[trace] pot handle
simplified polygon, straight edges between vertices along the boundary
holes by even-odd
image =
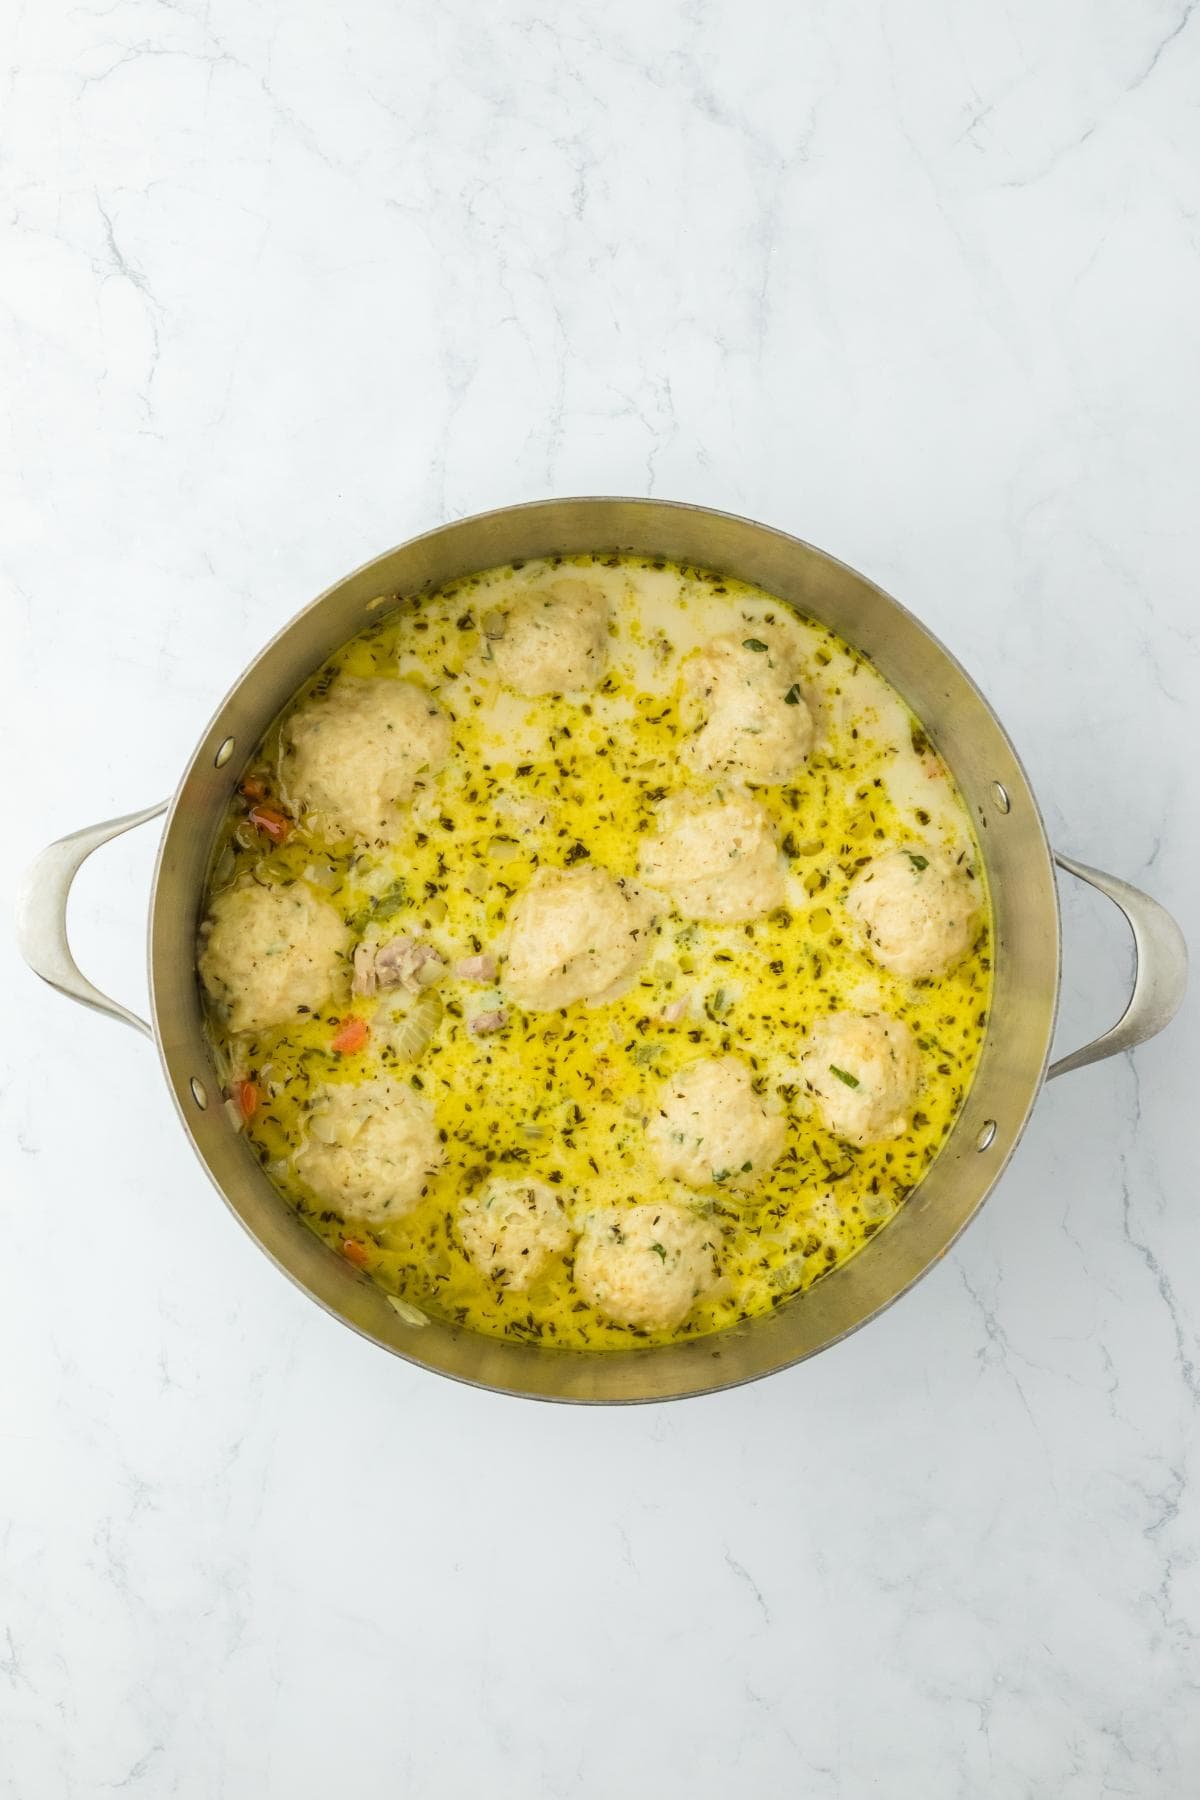
[[[79,830],[49,845],[25,872],[16,899],[16,930],[18,945],[24,960],[37,975],[71,999],[126,1023],[147,1036],[153,1036],[148,1022],[98,990],[80,971],[70,949],[66,927],[67,903],[76,873],[92,852],[126,831],[163,814],[169,802],[164,801],[143,810]]]
[[[1186,991],[1188,958],[1185,940],[1177,922],[1158,902],[1126,881],[1054,852],[1058,867],[1097,888],[1123,912],[1134,934],[1135,972],[1132,994],[1123,1015],[1109,1031],[1049,1065],[1047,1080],[1131,1048],[1163,1030],[1177,1012]]]

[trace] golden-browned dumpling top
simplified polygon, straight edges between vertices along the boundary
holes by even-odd
[[[847,913],[860,932],[874,961],[898,975],[911,978],[938,977],[948,973],[966,954],[973,943],[980,920],[981,902],[977,887],[964,867],[927,846],[885,852],[869,860],[852,880],[845,903]]]
[[[408,817],[408,809],[419,784],[432,779],[446,762],[450,747],[450,725],[427,690],[412,681],[385,677],[366,679],[343,676],[323,695],[300,706],[285,726],[280,765],[281,792],[289,809],[315,831],[333,839],[386,840],[395,836]]]
[[[272,887],[251,880],[216,895],[201,931],[200,974],[212,1001],[227,1011],[229,1029],[235,1032],[257,1031],[295,1020],[298,1015],[317,1010],[326,1000],[343,992],[348,984],[349,930],[331,904],[303,881]]]
[[[919,1077],[919,1050],[913,1033],[905,1022],[880,1014],[860,1015],[842,1011],[817,1022],[800,1062],[802,1076],[824,1126],[837,1137],[860,1146],[901,1136],[906,1128]]]
[[[539,869],[512,908],[503,988],[519,1005],[534,1011],[557,1010],[580,1000],[598,1002],[613,998],[641,966],[648,949],[650,910],[643,898],[603,870],[590,864],[567,871]]]
[[[742,922],[762,916],[783,902],[785,887],[776,843],[767,814],[756,802],[741,794],[705,803],[687,799],[668,801],[660,811],[658,835],[642,840],[639,869],[645,883],[668,894],[682,917],[720,922]]]
[[[735,1055],[696,1061],[662,1083],[647,1131],[648,1146],[658,1172],[697,1187],[716,1185],[745,1190],[758,1183],[781,1156],[785,1143],[785,1120],[754,1092],[750,1068]]]
[[[606,671],[609,605],[601,588],[582,580],[566,577],[532,588],[500,611],[499,629],[503,633],[492,640],[492,654],[500,681],[521,694],[533,696],[594,688]]]
[[[562,1190],[535,1180],[495,1179],[460,1200],[456,1221],[458,1234],[470,1258],[480,1272],[501,1287],[522,1293],[535,1283],[552,1261],[569,1247],[573,1234]]]
[[[667,1202],[600,1208],[587,1217],[575,1251],[574,1282],[581,1295],[612,1321],[646,1330],[667,1330],[681,1323],[696,1300],[716,1280],[715,1235],[710,1223],[696,1219],[687,1209]]]
[[[403,1216],[417,1205],[444,1158],[430,1101],[406,1083],[383,1076],[355,1085],[346,1083],[326,1086],[317,1098],[308,1119],[306,1140],[294,1159],[301,1176],[314,1192],[343,1214],[378,1222]]]
[[[732,776],[754,786],[782,783],[792,778],[813,745],[813,719],[803,693],[800,661],[782,633],[763,626],[759,637],[751,631],[716,638],[686,659],[683,666],[684,722],[695,729],[683,749],[684,760],[700,775]]]

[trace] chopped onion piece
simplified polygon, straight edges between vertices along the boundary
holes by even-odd
[[[337,888],[341,878],[338,872],[327,864],[309,864],[304,871],[304,878],[313,885],[330,893]]]
[[[427,992],[405,1014],[393,1013],[393,1023],[388,1033],[388,1042],[399,1057],[414,1061],[421,1056],[431,1040],[441,1020],[442,1008],[441,1002],[434,994]]]
[[[392,1295],[386,1295],[388,1301],[403,1322],[415,1328],[422,1328],[429,1323],[428,1316],[414,1305],[398,1296]]]

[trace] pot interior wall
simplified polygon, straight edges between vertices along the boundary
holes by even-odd
[[[904,1291],[946,1250],[985,1198],[1021,1134],[1043,1076],[1054,1024],[1059,969],[1058,906],[1051,858],[1035,800],[1013,748],[980,693],[944,648],[910,614],[864,578],[808,545],[750,521],[689,506],[617,498],[533,502],[445,526],[364,566],[316,600],[265,649],[223,703],[192,759],[168,816],[151,907],[150,958],[154,1022],[167,1077],[186,1128],[214,1181],[246,1228],[283,1270],[343,1321],[395,1352],[457,1378],[512,1392],[575,1401],[637,1401],[711,1390],[769,1373],[822,1349],[869,1319]],[[226,1119],[204,1041],[193,959],[199,904],[213,836],[243,765],[274,716],[317,665],[373,617],[380,597],[413,592],[489,566],[550,554],[613,549],[716,568],[757,584],[834,629],[868,655],[911,705],[950,765],[977,823],[993,904],[996,942],[994,1003],[979,1070],[955,1126],[930,1172],[896,1219],[854,1258],[769,1317],[681,1345],[604,1355],[562,1353],[489,1339],[434,1322],[419,1328],[403,1322],[381,1293],[320,1242],[282,1201]],[[209,1098],[202,1108],[192,1089],[194,1077]],[[233,751],[217,766],[218,754],[232,737]]]

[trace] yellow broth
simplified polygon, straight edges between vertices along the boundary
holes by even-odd
[[[419,1007],[408,1061],[369,1039],[363,1051],[339,1056],[330,1046],[338,1025],[354,1012],[369,1020],[376,1001],[342,999],[283,1029],[233,1037],[209,1006],[214,1055],[229,1084],[252,1077],[262,1096],[245,1134],[279,1191],[325,1240],[401,1301],[481,1332],[572,1349],[610,1349],[710,1332],[770,1311],[852,1256],[898,1209],[934,1159],[967,1092],[981,1047],[990,995],[989,931],[985,922],[967,959],[941,980],[904,981],[874,964],[848,929],[840,905],[851,876],[873,850],[918,839],[969,856],[982,884],[982,866],[963,801],[923,729],[869,662],[823,626],[801,619],[806,679],[818,729],[816,746],[791,783],[754,790],[771,817],[787,866],[787,904],[754,923],[721,926],[660,914],[643,968],[622,998],[548,1014],[520,1012],[497,985],[490,993],[445,976]],[[372,920],[429,938],[448,962],[499,946],[510,905],[537,867],[567,868],[585,859],[636,881],[639,843],[666,794],[714,786],[687,777],[680,766],[679,667],[684,654],[717,634],[796,615],[772,597],[722,575],[629,557],[582,556],[552,562],[603,586],[613,607],[608,677],[588,694],[529,700],[499,689],[481,624],[512,585],[545,565],[489,570],[428,595],[381,597],[375,619],[309,682],[269,733],[247,772],[275,793],[280,729],[289,712],[340,674],[416,676],[452,722],[452,757],[395,841],[382,848],[314,841],[299,825],[279,847],[251,826],[244,798],[235,797],[214,853],[211,892],[242,878],[312,882],[360,933]],[[573,1289],[568,1256],[526,1293],[510,1293],[475,1271],[455,1236],[456,1201],[490,1174],[550,1181],[578,1207],[659,1197],[704,1211],[719,1228],[721,1280],[674,1332],[654,1334],[606,1322]],[[386,1070],[432,1098],[447,1160],[414,1212],[380,1225],[342,1216],[307,1191],[292,1162],[321,1084],[360,1081]],[[787,1150],[751,1195],[692,1189],[653,1173],[643,1129],[660,1081],[701,1056],[740,1055],[787,1115]],[[857,1149],[829,1135],[811,1112],[795,1066],[810,1026],[837,1007],[886,1012],[910,1024],[921,1046],[921,1084],[903,1137]],[[507,1006],[509,1024],[494,1036],[472,1037],[468,1019],[486,1007]],[[668,1024],[663,1011],[686,997],[687,1016]]]

